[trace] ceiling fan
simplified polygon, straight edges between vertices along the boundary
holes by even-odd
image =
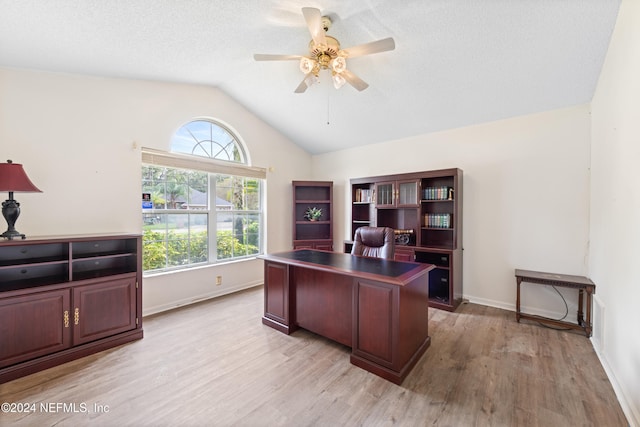
[[[322,16],[319,9],[308,7],[304,7],[302,12],[310,32],[312,39],[309,44],[309,56],[268,54],[254,54],[254,60],[259,61],[284,60],[300,60],[300,70],[306,75],[294,93],[302,93],[313,84],[319,82],[319,70],[330,70],[333,82],[337,90],[347,82],[360,92],[370,86],[347,68],[346,59],[395,49],[395,42],[391,37],[341,50],[339,40],[326,34],[331,25],[331,20],[326,16]]]

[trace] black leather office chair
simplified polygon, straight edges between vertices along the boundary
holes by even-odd
[[[356,255],[389,259],[394,259],[395,245],[395,238],[394,229],[387,227],[359,227],[355,233],[351,254]]]

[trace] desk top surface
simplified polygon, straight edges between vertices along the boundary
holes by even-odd
[[[261,256],[259,258],[271,261],[320,269],[354,275],[371,276],[378,276],[385,279],[393,279],[403,282],[429,271],[435,267],[429,264],[398,261],[358,256],[344,253],[301,249],[292,251],[272,254]]]

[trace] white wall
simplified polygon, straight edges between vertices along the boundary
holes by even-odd
[[[267,234],[268,251],[287,250],[291,244],[291,180],[310,178],[311,157],[222,92],[211,87],[79,76],[0,68],[0,151],[3,161],[9,159],[23,164],[30,178],[44,193],[16,193],[16,199],[21,203],[22,213],[15,227],[29,236],[111,232],[141,232],[141,158],[140,147],[169,150],[171,135],[182,125],[195,117],[214,117],[231,125],[242,138],[248,149],[253,165],[270,168],[267,178]],[[182,273],[165,274],[144,278],[143,312],[147,314],[204,298],[218,295],[262,283],[262,261],[254,260],[196,269]],[[215,286],[216,275],[223,275],[223,285]]]
[[[596,325],[602,331],[594,336],[594,345],[615,387],[631,425],[640,426],[640,338],[638,313],[640,300],[640,272],[638,268],[640,251],[640,153],[640,50],[640,1],[623,0],[606,59],[592,104],[592,149],[591,244],[589,271],[596,284]]]
[[[457,167],[464,171],[463,244],[464,249],[463,296],[473,302],[515,310],[515,268],[583,275],[587,273],[589,186],[590,108],[585,105],[390,142],[315,156],[312,160],[316,179],[335,180],[334,197],[336,201],[335,247],[342,247],[342,241],[350,237],[349,178]],[[565,311],[564,304],[554,291],[547,287],[523,285],[523,311],[560,317]],[[570,302],[569,316],[574,323],[577,303],[576,293],[562,290]]]

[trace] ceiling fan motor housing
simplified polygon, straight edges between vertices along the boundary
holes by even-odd
[[[310,41],[309,46],[309,50],[312,57],[316,58],[322,69],[327,69],[331,60],[337,57],[340,51],[340,44],[338,40],[333,37],[326,35],[325,37],[326,41],[326,45],[317,44],[312,40]]]

